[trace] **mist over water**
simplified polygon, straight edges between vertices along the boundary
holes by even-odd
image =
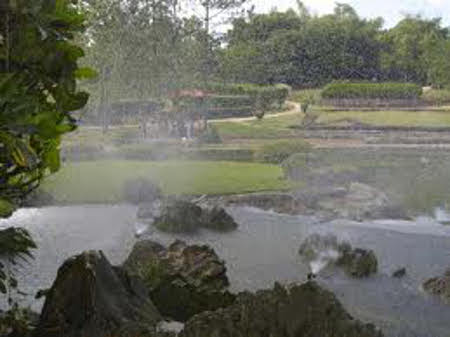
[[[33,294],[39,289],[46,288],[52,283],[59,265],[68,257],[87,249],[102,249],[113,263],[120,264],[126,257],[135,241],[136,229],[142,233],[141,238],[154,240],[167,244],[178,238],[191,243],[210,244],[226,262],[232,290],[253,290],[271,287],[274,282],[304,282],[311,271],[319,273],[318,282],[333,290],[349,312],[358,318],[380,325],[388,337],[421,337],[425,336],[444,337],[450,327],[448,320],[450,308],[436,299],[421,292],[420,285],[428,276],[442,273],[450,256],[450,228],[418,222],[390,221],[389,229],[383,228],[380,221],[357,223],[345,220],[323,223],[314,217],[288,216],[244,207],[228,209],[240,225],[238,231],[222,234],[203,230],[197,235],[176,235],[163,233],[138,221],[135,217],[136,206],[78,206],[20,210],[10,219],[1,221],[2,226],[19,224],[30,230],[38,242],[39,249],[35,252],[35,263],[26,266],[19,276],[19,281],[30,296],[22,300],[37,309],[42,304],[32,301]],[[375,250],[379,262],[379,274],[366,280],[352,280],[333,268],[327,268],[330,262],[336,259],[337,250],[329,247],[317,252],[317,258],[305,262],[298,254],[299,245],[313,234],[336,237],[339,242],[346,241],[353,245]],[[407,276],[400,280],[391,278],[390,274],[399,267],[407,268]],[[444,231],[437,230],[443,227]]]

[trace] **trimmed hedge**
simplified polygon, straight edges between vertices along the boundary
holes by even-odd
[[[389,82],[379,83],[363,83],[341,82],[334,82],[325,86],[321,94],[323,99],[387,99],[385,100],[393,99],[419,99],[422,94],[422,88],[418,85],[411,83],[393,83]]]
[[[210,83],[206,84],[198,84],[193,86],[198,89],[205,90],[217,95],[222,96],[230,95],[235,96],[249,96],[253,101],[253,105],[259,97],[263,97],[269,101],[270,105],[275,105],[282,106],[289,96],[291,92],[291,87],[284,84],[268,85],[246,84],[236,84],[214,83]]]

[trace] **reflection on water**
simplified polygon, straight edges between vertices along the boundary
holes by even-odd
[[[304,281],[310,267],[301,261],[298,255],[299,244],[309,235],[315,233],[324,234],[331,233],[357,247],[373,249],[379,258],[379,273],[374,277],[364,280],[351,280],[337,270],[326,269],[320,273],[319,281],[334,291],[351,313],[361,319],[373,322],[383,328],[387,336],[403,336],[432,337],[447,336],[450,329],[450,307],[441,303],[438,299],[427,296],[420,290],[420,284],[429,277],[441,274],[450,264],[450,227],[444,226],[429,218],[420,218],[413,222],[388,220],[359,223],[343,220],[321,223],[313,217],[288,216],[246,208],[234,208],[230,211],[240,225],[239,230],[226,234],[202,231],[197,235],[168,235],[151,228],[141,236],[169,244],[175,237],[194,243],[207,243],[214,247],[219,255],[226,260],[233,290],[254,289],[272,286],[275,281],[287,282]],[[20,210],[11,218],[0,222],[1,226],[20,225],[30,229],[39,246],[34,263],[26,267],[20,278],[21,285],[32,295],[39,289],[49,287],[54,278],[58,267],[67,257],[87,249],[102,249],[113,263],[120,263],[129,252],[135,240],[135,233],[144,231],[145,225],[136,221],[136,208],[131,206],[75,206]],[[392,271],[404,266],[408,274],[402,279],[391,278]],[[34,303],[36,309],[40,306]]]

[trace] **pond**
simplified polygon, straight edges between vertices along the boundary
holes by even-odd
[[[136,232],[144,232],[140,237],[168,243],[177,238],[193,243],[206,243],[212,246],[226,262],[232,289],[238,291],[246,289],[253,290],[272,286],[275,281],[284,283],[305,281],[310,268],[298,258],[298,248],[304,238],[313,233],[332,233],[358,247],[373,249],[379,260],[379,271],[376,276],[363,280],[351,280],[338,271],[330,269],[322,271],[317,281],[334,291],[349,312],[359,319],[376,324],[382,328],[387,336],[430,337],[448,336],[450,325],[450,307],[433,297],[427,296],[420,288],[421,283],[429,277],[442,274],[450,259],[450,227],[444,226],[429,218],[419,218],[414,221],[381,220],[358,223],[345,220],[322,222],[313,217],[282,215],[246,207],[228,209],[240,225],[237,231],[225,234],[203,231],[195,235],[174,235],[163,233],[136,220],[136,207],[127,205],[80,206],[21,209],[9,219],[0,221],[1,226],[20,225],[31,231],[39,246],[33,263],[24,265],[20,272],[19,280],[23,290],[29,294],[21,300],[38,311],[43,302],[32,299],[37,290],[49,287],[55,278],[57,269],[66,258],[88,249],[102,249],[113,264],[120,264],[126,257],[136,240]],[[392,278],[391,273],[400,267],[406,267],[407,275],[401,279]]]

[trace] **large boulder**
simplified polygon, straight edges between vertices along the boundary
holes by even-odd
[[[234,302],[234,296],[226,290],[229,284],[226,274],[225,263],[219,259],[214,250],[205,245],[201,246],[196,245],[188,246],[184,241],[176,241],[167,248],[155,242],[149,241],[141,241],[136,244],[123,266],[130,274],[138,276],[144,280],[150,294],[152,301],[164,316],[179,321],[185,321],[194,315],[207,310],[212,310],[229,305]]]
[[[247,293],[240,294],[233,305],[213,312],[205,312],[197,315],[187,322],[179,337],[259,337],[263,336],[284,337],[378,337],[383,335],[373,325],[365,324],[353,319],[345,310],[340,303],[332,293],[323,289],[314,282],[309,282],[302,285],[296,285],[286,288],[276,284],[273,290],[259,291],[255,294]]]
[[[175,233],[192,233],[201,228],[206,228],[218,231],[230,231],[239,227],[232,217],[223,208],[215,206],[211,207],[200,207],[194,202],[178,198],[169,198],[156,206],[160,210],[155,210],[155,204],[147,206],[145,210],[141,209],[137,212],[140,217],[147,216],[153,218],[153,225],[163,231]]]
[[[221,207],[216,206],[211,208],[202,209],[202,218],[201,222],[203,227],[206,228],[218,231],[225,232],[234,230],[238,228],[238,224],[235,221],[232,216],[227,213],[225,209]]]
[[[429,293],[435,295],[440,296],[445,302],[450,303],[450,269],[445,272],[443,276],[431,278],[423,283],[423,289]]]
[[[145,286],[137,279],[128,275],[123,269],[112,267],[102,252],[98,251],[90,251],[83,253],[68,260],[59,268],[56,279],[46,296],[46,300],[41,314],[35,337],[84,337],[88,336],[107,337],[149,336],[156,325],[162,318],[148,296]]]
[[[161,204],[161,210],[160,215],[154,219],[153,225],[163,231],[178,233],[181,232],[194,232],[201,226],[202,216],[202,208],[192,202],[176,198],[169,198]]]

